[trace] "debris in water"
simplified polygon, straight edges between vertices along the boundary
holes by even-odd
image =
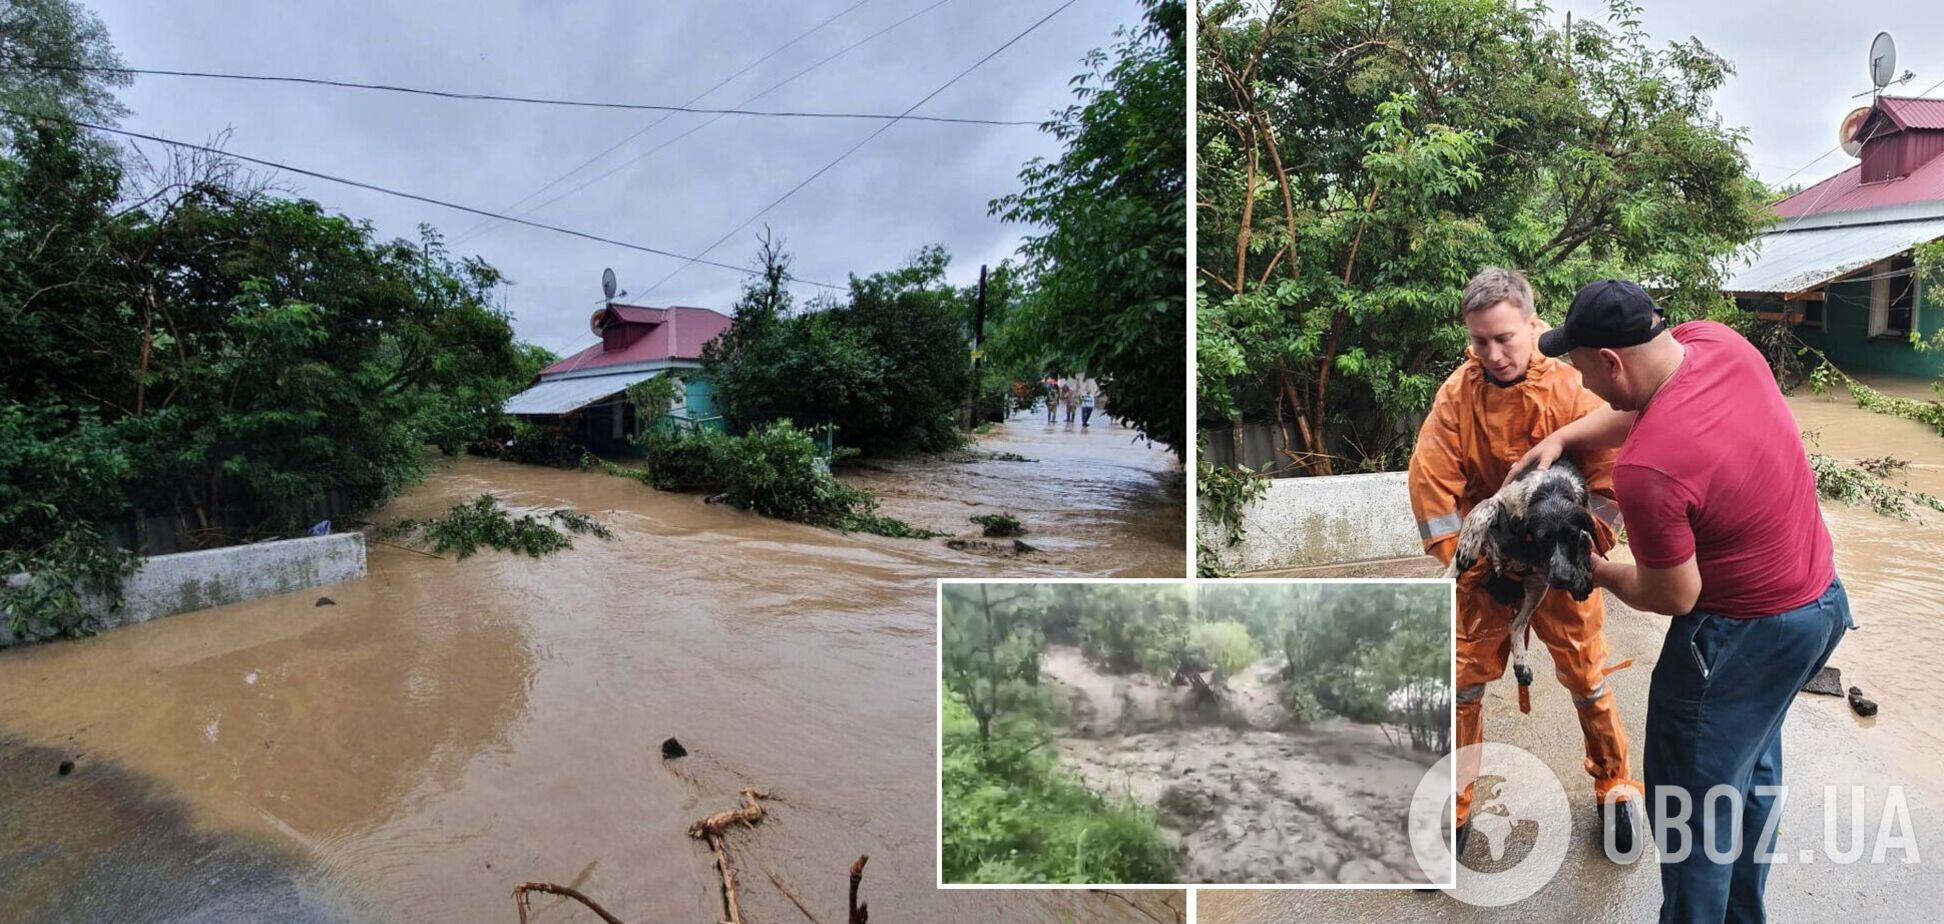
[[[742,924],[734,873],[723,839],[723,832],[731,826],[740,825],[752,828],[765,814],[759,800],[768,796],[746,787],[743,791],[745,804],[742,808],[715,813],[692,824],[688,832],[690,836],[706,840],[715,854],[722,881],[728,924]]]
[[[1018,518],[1006,513],[998,513],[971,516],[970,521],[983,527],[983,535],[988,538],[1012,537],[1025,534],[1027,530]]]
[[[661,750],[663,759],[674,759],[686,756],[688,752],[682,744],[673,736],[662,741]]]
[[[1859,716],[1866,717],[1876,716],[1878,709],[1877,702],[1864,697],[1859,686],[1850,686],[1848,699],[1852,708]]]
[[[259,676],[257,672],[252,671],[246,674],[243,679],[246,685],[253,685],[258,682]]]
[[[1040,551],[1035,547],[1021,540],[1015,539],[1013,543],[1013,550],[1015,554],[1026,554]]]
[[[570,509],[563,508],[516,516],[501,506],[493,495],[481,494],[468,503],[454,505],[445,517],[425,521],[402,519],[379,529],[380,539],[407,538],[429,546],[437,553],[455,552],[458,559],[463,560],[484,547],[519,553],[535,558],[572,547],[569,533],[590,535],[603,540],[613,538],[612,529],[597,519]]]
[[[313,606],[319,607],[336,605],[336,601],[332,598],[328,596],[321,596]]]
[[[1843,695],[1840,670],[1832,666],[1825,666],[1801,688],[1803,692],[1837,696]]]
[[[1030,545],[1021,540],[1014,539],[1009,546],[983,539],[951,539],[944,544],[949,548],[958,551],[1000,555],[1017,555],[1038,552],[1038,548]]]
[[[57,770],[57,775],[65,777],[71,774],[74,770],[76,766],[74,760],[64,760],[59,763]]]

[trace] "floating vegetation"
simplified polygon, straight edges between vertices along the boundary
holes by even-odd
[[[401,519],[379,530],[382,538],[416,542],[438,553],[453,553],[460,561],[471,556],[483,547],[526,555],[535,558],[573,547],[570,534],[590,535],[604,540],[613,538],[612,530],[598,519],[571,509],[557,509],[517,516],[501,506],[492,495],[482,494],[470,502],[454,505],[445,517],[427,520]]]

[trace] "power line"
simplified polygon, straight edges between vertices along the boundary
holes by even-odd
[[[28,119],[50,119],[65,122],[79,127],[180,148],[199,151],[278,170],[481,216],[489,217],[623,248],[686,261],[698,262],[755,276],[759,271],[720,262],[703,260],[669,251],[548,224],[521,219],[469,206],[236,153],[217,148],[56,116],[5,109],[1,110]],[[826,289],[841,290],[848,287],[802,279],[793,280]]]
[[[871,1],[859,0],[747,64],[743,67],[687,100],[683,105],[692,105],[779,54]],[[674,115],[670,113],[664,115],[539,187],[505,207],[505,211],[512,212],[534,198],[658,126]],[[488,221],[477,224],[461,233],[455,242],[470,238],[492,224]],[[534,209],[529,209],[519,214],[530,214]]]
[[[695,263],[704,262],[702,258],[774,208],[790,198],[896,124],[898,118],[884,124],[780,196],[776,198],[719,238],[693,258],[667,275],[641,294],[646,296]],[[905,114],[911,113],[1039,28],[1066,9],[1075,4],[1079,0],[1067,0],[1046,15],[934,89],[905,110]]]
[[[1833,181],[1836,177],[1832,176],[1818,184],[1825,186],[1811,202],[1808,208],[1785,226],[1772,233],[1785,233],[1791,231],[1806,218],[1813,213],[1834,186]],[[1917,94],[1915,98],[1920,98],[1939,87],[1944,85],[1944,78]],[[1881,129],[1883,124],[1881,120],[1859,144],[1869,142]],[[1803,169],[1805,169],[1810,165],[1806,164]],[[1810,164],[1816,163],[1811,160]],[[1785,177],[1784,182],[1789,178]],[[1827,156],[1827,152],[1822,156]],[[1820,156],[1816,160],[1821,160]],[[1792,173],[1790,177],[1796,175]]]
[[[1801,174],[1815,164],[1839,150],[1842,146],[1840,142],[1773,184],[1779,187],[1797,175]],[[1916,98],[1921,98],[1933,90],[1944,85],[1944,80],[1941,80],[1915,95]]]
[[[989,126],[1036,126],[1039,122],[1027,120],[1001,120],[936,116],[897,116],[887,113],[829,112],[754,110],[738,108],[708,108],[678,105],[614,102],[472,93],[307,77],[139,68],[103,67],[45,64],[0,67],[8,71],[34,70],[207,78],[254,82],[288,83],[391,92],[460,100],[490,101],[586,108],[703,114],[812,119],[898,120]]]
[[[736,104],[739,108],[771,93],[861,46],[943,5],[951,0],[936,1],[903,18],[864,37]],[[556,195],[523,210],[519,214],[528,215],[605,179],[700,131],[723,117],[715,116],[678,135],[663,142],[608,170]],[[644,133],[644,129],[610,148],[586,163],[591,163]],[[467,232],[468,236],[485,225],[481,225]]]

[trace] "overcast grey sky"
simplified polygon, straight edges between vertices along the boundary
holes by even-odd
[[[103,18],[129,67],[296,75],[484,93],[679,104],[857,0],[670,2],[493,0],[425,3],[83,0]],[[497,211],[651,122],[662,114],[447,100],[359,90],[141,75],[123,94],[132,130],[198,143],[228,127],[235,152]],[[962,284],[1015,251],[1024,229],[987,216],[988,200],[1016,190],[1018,169],[1030,157],[1057,155],[1058,143],[1036,128],[901,122],[765,217],[796,255],[798,276],[828,283],[895,267],[922,244],[943,243],[955,258],[950,276]],[[729,117],[535,213],[532,219],[685,254],[695,253],[880,126],[880,122]],[[373,220],[383,236],[413,236],[420,221],[438,226],[459,253],[481,255],[514,280],[506,296],[519,336],[563,352],[593,342],[585,323],[601,297],[600,272],[611,265],[624,288],[638,295],[680,262],[503,223],[461,242],[476,217],[303,177],[283,181],[335,211]],[[898,113],[1059,5],[1060,0],[951,0],[749,105],[754,108]],[[1139,20],[1136,0],[1082,0],[919,109],[917,114],[1036,121],[1072,101],[1068,85],[1088,50],[1110,45],[1116,28]],[[695,104],[727,108],[936,0],[871,0]],[[643,300],[729,309],[742,279],[734,271],[696,264]],[[711,118],[681,113],[544,195],[551,197]],[[758,223],[708,256],[741,266],[753,255]]]
[[[1887,92],[1913,96],[1944,79],[1944,5],[1934,0],[1872,0],[1863,3],[1825,0],[1643,0],[1642,25],[1657,44],[1694,37],[1735,64],[1736,73],[1715,98],[1725,124],[1747,128],[1749,142],[1745,150],[1756,175],[1775,183],[1836,145],[1838,124],[1845,114],[1869,101],[1851,95],[1871,89],[1867,68],[1869,45],[1879,31],[1890,31],[1898,46],[1898,72],[1915,71],[1915,80]],[[1855,160],[1837,150],[1790,180],[1807,186],[1856,164]],[[1576,21],[1589,17],[1605,19],[1605,5],[1597,0],[1554,0],[1552,18],[1558,22],[1569,9]],[[1944,96],[1944,86],[1923,96]]]

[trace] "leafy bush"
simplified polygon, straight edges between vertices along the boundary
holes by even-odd
[[[747,283],[730,328],[706,347],[704,357],[723,415],[737,432],[750,432],[782,417],[802,425],[831,424],[843,445],[874,451],[951,449],[962,441],[955,427],[970,383],[965,337],[967,298],[943,280],[949,258],[937,246],[921,250],[905,268],[861,277],[853,276],[848,300],[812,303],[799,312],[787,288],[790,258],[773,239],[765,238],[758,258],[760,272]]]
[[[1179,876],[1170,847],[1150,809],[1101,797],[1058,766],[1058,760],[1032,740],[1038,730],[1015,726],[1015,733],[982,745],[969,709],[956,694],[943,693],[942,752],[943,875],[947,882],[1016,883],[1142,883],[1175,881]]]
[[[1234,676],[1242,672],[1256,660],[1256,651],[1247,627],[1237,622],[1211,622],[1195,624],[1189,630],[1189,646],[1225,676]]]
[[[928,538],[936,534],[876,513],[876,499],[869,492],[843,484],[830,473],[829,465],[811,431],[799,429],[786,420],[778,420],[738,438],[702,428],[678,433],[653,433],[643,442],[647,451],[651,484],[664,489],[707,489],[719,491],[726,503],[767,516],[831,528],[904,538]]]
[[[1091,585],[1083,596],[1078,631],[1081,648],[1094,661],[1115,674],[1142,671],[1164,675],[1171,672],[1188,649],[1187,626],[1189,607],[1188,588],[1145,585]]]
[[[722,482],[721,459],[733,438],[712,430],[702,429],[683,431],[671,429],[658,429],[647,432],[642,441],[648,463],[649,481],[653,486],[664,490],[681,491],[719,488]]]
[[[975,516],[970,518],[971,522],[981,526],[985,537],[1008,537],[1024,535],[1027,531],[1018,519],[1009,514],[1000,513]]]
[[[467,451],[472,454],[512,462],[570,469],[578,464],[586,450],[565,433],[548,428],[539,427],[523,419],[515,417],[498,423],[488,436],[467,444]]]
[[[462,561],[484,547],[523,554],[534,558],[573,547],[568,533],[591,535],[601,539],[612,539],[612,531],[597,519],[568,509],[554,509],[537,516],[529,514],[516,517],[500,506],[494,496],[482,494],[470,502],[453,506],[445,517],[422,521],[402,519],[384,528],[381,533],[387,537],[416,539],[440,553],[454,553]]]

